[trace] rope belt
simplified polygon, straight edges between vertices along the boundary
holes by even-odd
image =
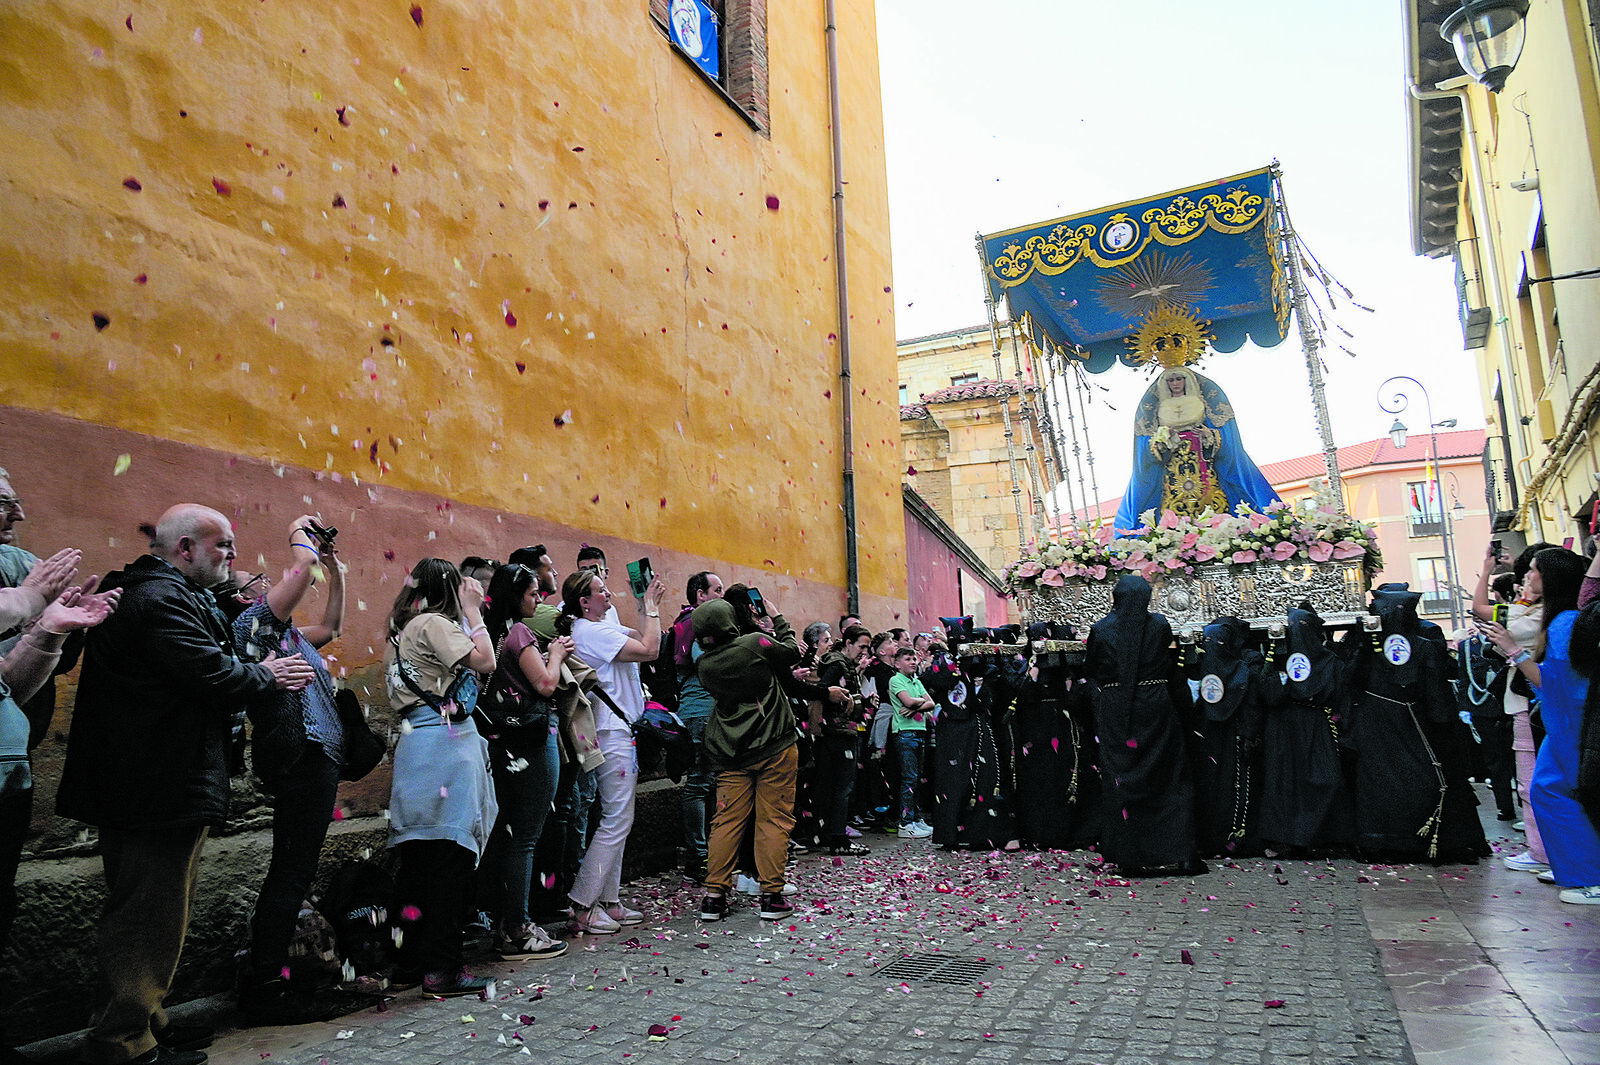
[[[1133,686],[1139,686],[1137,687],[1165,685],[1169,682],[1165,679],[1150,679],[1136,682]],[[1122,681],[1112,681],[1101,684],[1101,688],[1114,688],[1124,686]]]
[[[1368,691],[1368,695],[1406,708],[1414,729],[1433,768],[1438,782],[1438,801],[1432,814],[1417,831],[1416,835],[1429,839],[1428,858],[1437,858],[1440,830],[1442,826],[1443,811],[1448,785],[1442,766],[1415,713],[1413,703],[1397,700]]]

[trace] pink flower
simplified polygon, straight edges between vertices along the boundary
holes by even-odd
[[[1251,528],[1258,529],[1271,523],[1272,518],[1266,515],[1252,512],[1249,516],[1249,521]]]
[[[1147,579],[1154,577],[1160,572],[1161,566],[1160,562],[1151,561],[1143,563],[1140,567],[1140,574]]]
[[[1194,549],[1194,558],[1197,563],[1202,563],[1214,560],[1218,557],[1218,551],[1214,544],[1206,543],[1198,543]]]
[[[1342,560],[1361,557],[1366,554],[1366,547],[1352,541],[1342,541],[1333,547],[1332,555],[1334,559]]]
[[[1174,570],[1182,568],[1184,564],[1182,560],[1176,557],[1172,557],[1165,560],[1163,564],[1167,570]]]
[[[1280,561],[1285,561],[1293,557],[1297,554],[1298,548],[1293,542],[1284,541],[1276,544],[1272,547],[1271,552],[1273,559]]]
[[[1307,551],[1313,562],[1326,562],[1333,556],[1334,550],[1333,546],[1321,540],[1308,544]]]
[[[1229,520],[1229,515],[1219,513],[1212,516],[1208,523],[1208,527],[1213,528],[1220,528],[1225,522]]]
[[[1109,544],[1114,537],[1115,528],[1109,523],[1101,526],[1096,532],[1095,537],[1096,542],[1102,545]]]
[[[1236,564],[1246,564],[1255,562],[1258,558],[1257,552],[1250,550],[1240,550],[1233,553],[1231,557],[1231,561]]]
[[[1107,574],[1107,567],[1104,565],[1097,564],[1086,568],[1085,574],[1094,580],[1103,580]]]
[[[1044,566],[1039,562],[1032,560],[1027,560],[1018,564],[1013,574],[1016,578],[1023,579],[1037,576],[1043,572]]]
[[[1172,529],[1178,527],[1181,520],[1175,511],[1169,509],[1163,511],[1159,520],[1157,527],[1161,529]]]
[[[1075,563],[1068,562],[1061,565],[1059,569],[1063,577],[1069,578],[1077,576],[1081,574],[1081,568]]]
[[[1045,569],[1040,578],[1040,584],[1051,587],[1063,587],[1065,583],[1065,577],[1059,569],[1055,568]]]
[[[1180,550],[1186,551],[1194,548],[1199,538],[1199,534],[1195,532],[1190,532],[1184,538],[1180,545]]]

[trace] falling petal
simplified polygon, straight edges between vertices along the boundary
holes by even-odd
[[[413,4],[410,9],[410,16],[418,28],[422,27],[424,18],[422,8],[420,4]]]
[[[135,177],[127,177],[122,183],[125,188],[135,192],[142,191],[142,185]]]
[[[115,461],[113,471],[113,476],[119,476],[126,472],[131,466],[131,455],[125,453],[119,455]]]

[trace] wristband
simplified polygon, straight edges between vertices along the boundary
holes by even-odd
[[[1521,649],[1508,660],[1512,665],[1518,666],[1527,661],[1533,656],[1525,649]]]
[[[659,612],[652,613],[650,612],[646,612],[645,615],[646,618],[659,618],[660,615]]]

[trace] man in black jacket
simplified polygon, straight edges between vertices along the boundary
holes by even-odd
[[[153,531],[150,553],[106,578],[104,588],[122,588],[121,608],[108,622],[93,630],[87,645],[57,804],[58,813],[98,826],[108,896],[100,930],[100,961],[111,995],[95,1017],[82,1058],[93,1065],[200,1065],[210,1033],[171,1027],[163,1005],[181,953],[203,842],[209,829],[224,823],[228,801],[228,743],[233,715],[249,700],[277,690],[300,690],[312,679],[312,668],[298,655],[247,665],[237,658],[229,626],[208,590],[228,581],[235,552],[232,526],[220,512],[195,504],[181,504],[166,511]]]

